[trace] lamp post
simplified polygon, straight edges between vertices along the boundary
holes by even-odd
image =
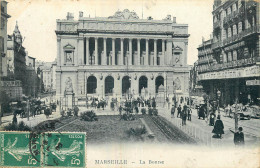
[[[220,99],[221,93],[218,89],[217,93],[218,107],[218,116],[220,116],[220,105],[219,101]]]

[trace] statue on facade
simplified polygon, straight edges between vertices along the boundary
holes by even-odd
[[[69,93],[67,92],[73,92],[73,90],[72,81],[70,77],[68,77],[65,83],[66,84],[65,91],[65,92]]]
[[[137,12],[132,11],[131,13],[128,9],[124,9],[123,11],[119,11],[119,10],[112,16],[108,17],[109,19],[113,18],[111,19],[139,19],[139,18],[136,13]]]
[[[174,82],[174,87],[173,85],[174,89],[175,90],[181,90],[181,82],[179,78],[177,77]]]

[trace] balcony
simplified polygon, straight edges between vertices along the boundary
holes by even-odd
[[[222,47],[223,43],[222,45],[222,41],[218,41],[214,43],[212,43],[212,49],[216,49],[217,48]]]
[[[214,62],[213,61],[213,57],[212,56],[210,57],[198,60],[198,65],[202,64],[206,64]]]
[[[249,9],[253,8],[257,6],[257,2],[255,1],[250,1],[246,2],[246,8]]]
[[[234,21],[234,20],[239,18],[241,15],[242,14],[244,13],[244,10],[242,6],[241,8],[237,10],[232,12],[232,13],[228,15],[223,19],[223,23],[226,24],[230,22],[230,23]]]
[[[203,70],[199,70],[200,73],[211,72],[218,71],[226,69],[231,69],[240,67],[244,67],[255,64],[259,61],[259,57],[253,57],[251,58],[243,59],[230,62],[228,62],[220,64],[216,64],[212,66],[207,65],[206,67],[207,68]]]
[[[237,41],[242,40],[242,38],[243,38],[250,35],[255,33],[260,32],[260,26],[258,25],[247,29],[243,31],[238,34],[231,36],[233,37],[228,37],[228,38],[223,40],[223,46],[228,45],[226,44],[230,44]]]
[[[214,29],[222,27],[221,26],[221,21],[216,21],[218,22],[213,23],[213,27]]]

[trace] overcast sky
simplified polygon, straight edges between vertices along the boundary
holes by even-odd
[[[193,64],[197,59],[197,47],[202,41],[202,36],[208,39],[212,31],[212,18],[213,0],[32,0],[8,0],[8,14],[12,16],[8,21],[8,34],[12,34],[15,26],[15,22],[18,21],[20,31],[23,37],[25,37],[23,45],[26,49],[30,56],[34,57],[38,60],[47,61],[54,61],[57,54],[57,43],[55,31],[56,27],[56,19],[65,19],[67,11],[75,14],[74,15],[75,19],[78,19],[79,11],[83,11],[85,16],[96,17],[107,17],[113,15],[118,10],[129,9],[130,11],[134,10],[141,19],[143,10],[143,18],[146,18],[151,15],[155,20],[160,20],[164,18],[169,14],[176,17],[177,23],[189,24],[189,35],[190,33],[188,48],[188,64]]]

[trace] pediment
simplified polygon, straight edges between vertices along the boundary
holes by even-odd
[[[74,50],[75,48],[75,47],[68,43],[68,44],[63,47],[63,49],[68,50]]]
[[[183,49],[181,47],[177,46],[172,49],[175,51],[183,51]]]

